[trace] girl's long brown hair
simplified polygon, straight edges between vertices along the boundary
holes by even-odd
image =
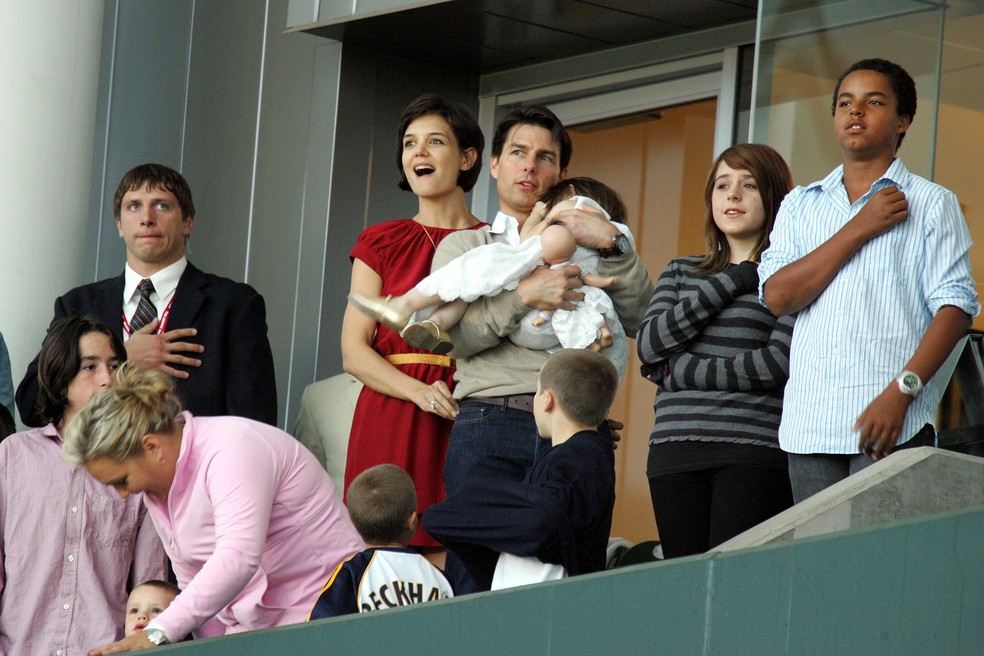
[[[714,162],[710,170],[704,192],[705,212],[704,232],[707,249],[696,269],[697,275],[708,276],[724,270],[730,263],[731,257],[730,246],[724,234],[717,226],[714,220],[711,200],[719,163],[724,162],[733,169],[749,171],[757,184],[765,212],[765,220],[760,234],[751,255],[752,260],[758,262],[762,253],[769,245],[769,239],[780,204],[792,187],[792,178],[789,168],[782,156],[771,147],[760,144],[737,144],[723,151]]]

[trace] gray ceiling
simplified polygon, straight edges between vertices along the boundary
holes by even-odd
[[[313,29],[314,33],[351,44],[362,45],[401,56],[480,73],[528,65],[677,35],[740,22],[756,20],[757,0],[453,0],[409,10]]]

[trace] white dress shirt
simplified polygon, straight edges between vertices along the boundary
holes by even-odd
[[[157,309],[158,318],[173,299],[178,283],[187,266],[187,260],[184,256],[178,261],[151,275],[150,279],[154,286],[154,291],[151,295],[151,301]],[[126,264],[124,276],[123,307],[123,314],[129,322],[137,308],[140,299],[139,284],[144,278]],[[128,339],[130,333],[124,329],[124,340]],[[129,323],[124,323],[125,327]]]

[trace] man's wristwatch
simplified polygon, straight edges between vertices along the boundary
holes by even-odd
[[[896,381],[902,393],[914,398],[918,396],[923,388],[923,383],[917,374],[909,370],[903,370],[896,379]]]
[[[166,634],[162,629],[156,628],[150,628],[145,630],[145,637],[152,643],[158,646],[169,644],[168,638]]]
[[[598,253],[603,258],[617,257],[626,254],[632,250],[632,246],[628,237],[619,231],[612,239],[611,245],[607,248],[599,249]]]

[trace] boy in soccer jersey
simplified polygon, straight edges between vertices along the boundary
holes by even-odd
[[[606,417],[618,387],[618,378],[614,365],[599,353],[582,349],[565,349],[552,354],[541,369],[533,402],[533,413],[539,435],[550,440],[551,449],[535,464],[523,482],[491,482],[482,479],[466,482],[443,502],[429,507],[422,526],[434,537],[456,551],[479,590],[499,589],[604,570],[615,496],[614,446],[611,437],[596,430]]]
[[[349,488],[347,504],[353,523],[368,547],[339,565],[326,584],[309,617],[309,621],[362,612],[368,612],[454,596],[450,584],[441,572],[422,556],[407,546],[417,524],[417,499],[412,479],[403,469],[391,464],[381,464],[364,471],[353,480]]]

